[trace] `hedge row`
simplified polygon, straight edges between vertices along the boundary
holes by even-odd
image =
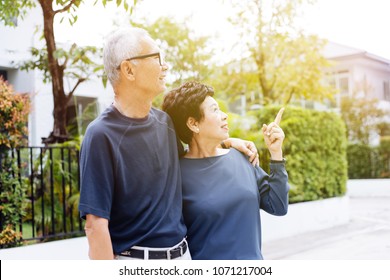
[[[348,145],[347,153],[348,163],[348,177],[351,179],[380,178],[390,178],[390,137],[386,138],[382,138],[380,145],[376,147],[372,147],[364,144],[352,144]]]
[[[338,196],[342,196],[346,192],[347,170],[347,163],[346,156],[347,142],[344,122],[337,114],[328,112],[322,112],[294,107],[286,107],[280,126],[283,128],[286,136],[283,147],[283,151],[287,161],[287,170],[289,174],[289,181],[291,186],[290,195],[290,203],[316,200]],[[239,137],[252,140],[258,145],[258,149],[262,151],[266,148],[260,130],[263,123],[267,124],[273,121],[280,107],[265,107],[253,113],[257,121],[252,127],[250,133],[244,132],[241,125],[230,135],[234,137]],[[268,162],[261,162],[261,166],[268,172]]]

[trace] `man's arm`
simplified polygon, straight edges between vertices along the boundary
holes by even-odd
[[[249,161],[251,162],[253,166],[258,165],[259,165],[259,157],[257,149],[254,143],[253,142],[240,139],[236,138],[229,138],[221,142],[221,143],[222,148],[228,148],[232,147],[236,149],[249,157]]]
[[[89,258],[95,260],[110,260],[114,259],[114,257],[112,245],[108,227],[108,220],[91,214],[87,214],[86,219],[85,230],[89,245]]]

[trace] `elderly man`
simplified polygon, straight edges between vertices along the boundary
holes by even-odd
[[[168,68],[156,43],[145,30],[138,28],[127,28],[117,30],[108,37],[104,49],[104,67],[115,94],[114,103],[89,125],[82,144],[80,157],[81,175],[81,187],[79,208],[81,217],[86,219],[85,229],[89,245],[89,258],[97,259],[192,259],[185,239],[186,231],[182,216],[182,187],[178,149],[181,145],[177,138],[171,119],[166,113],[152,107],[152,102],[155,97],[166,90],[165,79]],[[254,145],[250,142],[239,140],[233,140],[223,144],[232,145],[253,158]]]

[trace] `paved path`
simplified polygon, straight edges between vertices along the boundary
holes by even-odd
[[[302,260],[358,260],[363,259],[380,260],[390,260],[390,197],[350,197],[350,220],[347,224],[320,231],[307,233],[274,241],[265,242],[263,245],[263,254],[266,259],[275,260],[291,260],[295,259]]]

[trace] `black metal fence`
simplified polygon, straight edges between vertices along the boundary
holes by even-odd
[[[82,220],[79,217],[78,209],[79,192],[80,188],[79,181],[79,151],[74,147],[24,147],[15,149],[10,152],[11,157],[16,161],[17,167],[17,174],[13,174],[25,188],[27,194],[26,209],[26,213],[20,221],[19,226],[16,230],[21,233],[21,241],[44,241],[67,238],[84,235]],[[4,226],[0,224],[0,233]]]

